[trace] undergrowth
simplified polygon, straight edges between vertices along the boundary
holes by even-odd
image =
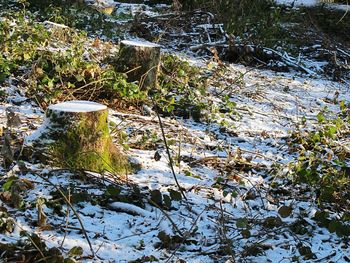
[[[273,48],[281,47],[285,50],[297,55],[300,51],[300,47],[310,46],[314,45],[315,41],[320,42],[322,41],[325,46],[334,45],[338,42],[345,43],[349,42],[349,25],[350,16],[344,11],[331,9],[327,5],[323,4],[311,7],[300,7],[294,8],[289,6],[277,5],[275,1],[269,0],[247,1],[249,0],[228,0],[210,1],[198,0],[190,1],[182,0],[183,9],[190,10],[201,9],[212,12],[216,15],[218,22],[224,23],[226,31],[233,35],[231,40],[236,44],[250,44],[261,45]],[[348,4],[346,1],[334,1],[343,3]]]
[[[293,177],[296,184],[305,184],[313,189],[317,196],[317,200],[321,208],[328,207],[332,207],[338,210],[349,210],[350,206],[348,201],[350,198],[350,171],[349,167],[350,151],[350,146],[349,142],[350,134],[350,116],[349,118],[350,105],[341,100],[339,113],[332,113],[326,108],[317,115],[318,121],[318,125],[314,128],[310,128],[306,126],[295,131],[291,135],[289,143],[291,148],[298,156],[297,160],[291,164],[291,169],[290,174]]]
[[[29,96],[33,98],[44,108],[49,104],[59,101],[71,99],[104,100],[111,101],[119,99],[129,103],[135,103],[145,98],[145,93],[141,91],[136,83],[128,83],[125,74],[116,71],[111,64],[104,63],[104,59],[111,55],[107,50],[113,46],[109,43],[105,44],[98,40],[89,39],[85,33],[68,28],[50,24],[44,25],[35,21],[29,13],[15,12],[7,15],[0,23],[0,38],[4,41],[0,42],[1,57],[0,64],[2,81],[11,74],[15,77],[22,76]]]
[[[0,41],[0,49],[1,53],[0,60],[0,81],[4,82],[10,76],[22,79],[27,95],[35,100],[44,109],[50,104],[73,99],[93,100],[108,104],[112,107],[126,108],[132,105],[138,107],[144,103],[154,106],[163,114],[180,116],[186,118],[192,117],[198,121],[201,117],[201,111],[206,108],[204,97],[207,85],[205,78],[199,68],[191,65],[173,55],[164,55],[161,59],[161,68],[158,88],[149,92],[140,90],[137,82],[128,83],[126,74],[117,71],[113,62],[118,50],[117,46],[109,42],[102,41],[98,38],[93,39],[88,37],[86,31],[80,31],[61,25],[54,24],[50,22],[44,23],[37,22],[37,18],[25,10],[9,12],[0,22],[0,38],[4,41]]]

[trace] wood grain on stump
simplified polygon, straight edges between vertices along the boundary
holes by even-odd
[[[131,82],[135,81],[139,81],[139,85],[142,90],[147,90],[156,87],[157,79],[157,75],[159,70],[160,56],[160,45],[153,43],[145,41],[125,40],[121,42],[116,66],[118,71],[127,73],[128,81]]]
[[[45,163],[49,163],[56,166],[73,169],[80,169],[99,172],[108,171],[121,174],[126,172],[129,168],[129,164],[127,159],[113,143],[109,132],[108,119],[108,110],[106,106],[98,103],[86,101],[69,101],[49,106],[43,125],[36,131],[25,139],[25,148],[30,155],[31,160],[39,160]]]

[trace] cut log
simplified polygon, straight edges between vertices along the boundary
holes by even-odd
[[[107,171],[119,174],[124,174],[130,169],[130,165],[127,159],[113,143],[109,132],[108,119],[108,110],[106,106],[98,103],[86,101],[69,101],[49,106],[44,122],[40,128],[32,134],[25,138],[24,149],[24,153],[29,156],[29,160],[33,161],[38,160],[55,166],[72,169],[80,169],[98,172]]]
[[[122,40],[120,46],[120,48],[116,65],[118,71],[122,72],[127,73],[128,81],[131,82],[135,81],[139,81],[139,85],[141,90],[147,90],[151,88],[155,88],[157,84],[157,75],[159,70],[160,54],[160,45],[153,43],[145,41],[127,40]]]

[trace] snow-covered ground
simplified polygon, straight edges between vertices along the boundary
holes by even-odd
[[[126,153],[142,167],[137,173],[118,176],[112,174],[74,173],[45,165],[20,162],[9,170],[1,169],[4,177],[16,176],[29,184],[23,192],[24,209],[17,210],[0,201],[1,207],[5,207],[16,221],[14,233],[0,235],[2,243],[12,243],[23,238],[20,232],[37,233],[49,247],[57,247],[66,253],[76,246],[83,248],[83,256],[79,261],[88,262],[213,262],[344,262],[349,261],[350,253],[348,239],[340,237],[317,224],[312,218],[319,209],[314,195],[293,193],[289,184],[284,189],[274,189],[272,184],[275,179],[273,170],[276,165],[284,165],[288,170],[288,164],[294,157],[285,142],[291,131],[295,130],[304,118],[310,126],[317,123],[317,114],[326,107],[333,112],[338,111],[338,105],[334,101],[350,101],[350,86],[346,84],[315,77],[304,76],[296,73],[278,73],[267,70],[252,69],[241,65],[225,64],[224,79],[219,83],[211,82],[207,101],[208,105],[217,106],[225,94],[230,95],[230,101],[235,102],[235,114],[217,114],[205,122],[196,122],[191,119],[163,117],[162,121],[173,159],[179,160],[174,167],[176,177],[186,197],[182,197],[171,170],[157,117],[152,110],[146,114],[109,111],[109,119],[127,133],[129,148]],[[11,80],[1,88],[9,95],[0,106],[0,123],[5,127],[8,120],[6,111],[10,108],[20,119],[20,125],[11,128],[21,139],[33,133],[44,121],[44,113],[36,103],[27,99]],[[202,66],[207,71],[215,71],[217,64],[208,69],[209,61],[182,56],[193,64]],[[45,224],[40,227],[36,225],[40,208],[47,217]],[[227,88],[240,72],[244,77],[241,85],[233,85]],[[69,199],[76,211],[71,210],[60,190]],[[288,215],[281,213],[281,208],[288,207],[292,210]],[[46,199],[41,208],[38,202],[40,198]],[[220,121],[225,121],[226,125],[219,125]],[[312,251],[312,255],[307,253],[308,249]],[[275,190],[281,193],[273,194]]]
[[[343,4],[331,3],[331,1],[313,0],[276,0],[277,5],[278,4],[287,5],[292,5],[296,7],[301,6],[313,6],[326,4],[327,7],[333,9],[341,10],[345,11],[349,11],[349,5]]]
[[[25,230],[36,233],[51,247],[62,247],[67,251],[75,246],[83,247],[84,255],[92,254],[77,217],[63,203],[60,215],[53,213],[53,209],[44,205],[43,211],[47,215],[49,228],[43,230],[33,226],[39,212],[34,204],[39,196],[49,201],[58,197],[53,195],[57,187],[72,191],[72,196],[78,193],[84,196],[81,202],[74,203],[96,256],[86,262],[107,261],[124,262],[153,256],[162,262],[174,262],[180,259],[190,262],[215,262],[215,255],[226,237],[232,244],[232,252],[225,252],[220,262],[230,258],[230,253],[239,261],[244,259],[250,262],[288,262],[298,254],[300,243],[310,247],[319,260],[326,258],[335,262],[342,262],[349,251],[336,234],[322,228],[307,235],[296,235],[286,226],[300,223],[302,217],[306,228],[317,228],[316,222],[310,220],[317,210],[317,205],[311,199],[302,201],[296,196],[286,196],[279,199],[269,198],[269,170],[274,163],[287,163],[291,158],[284,141],[289,130],[293,130],[303,116],[312,121],[317,113],[325,106],[335,110],[335,105],[327,103],[338,91],[340,100],[350,100],[349,86],[321,79],[295,78],[291,74],[283,76],[270,71],[252,70],[244,76],[244,85],[234,92],[233,100],[237,103],[240,119],[233,121],[235,136],[220,132],[217,123],[197,123],[190,120],[163,118],[166,134],[177,142],[172,148],[175,155],[178,151],[183,160],[175,169],[179,183],[185,192],[187,200],[172,200],[170,209],[162,209],[147,202],[152,191],[159,191],[164,196],[177,189],[162,142],[153,150],[131,149],[127,152],[143,166],[138,173],[129,175],[121,181],[113,176],[102,177],[88,172],[86,180],[76,179],[68,172],[58,170],[47,177],[46,173],[54,168],[27,164],[28,173],[23,174],[17,164],[6,176],[16,175],[32,182],[35,188],[27,190],[24,200],[27,205],[25,210],[16,212],[16,231],[10,235],[1,235],[4,242],[19,238],[20,231]],[[110,119],[117,123],[122,120],[129,133],[137,130],[154,132],[160,140],[160,129],[155,116],[120,113],[110,110]],[[24,103],[19,106],[8,103],[2,106],[1,115],[4,122],[6,108],[11,106],[21,118],[22,124],[18,131],[29,135],[28,121],[42,118],[41,110],[31,104]],[[106,186],[112,182],[118,183],[123,188],[122,193],[132,199],[126,202],[117,201],[102,205],[92,202],[106,195]],[[234,156],[239,148],[244,157],[250,156],[252,168],[247,173],[238,168],[231,170],[231,174],[223,175],[220,166],[238,165],[229,155]],[[290,216],[278,220],[275,227],[264,229],[267,218],[278,218],[278,208],[291,205],[293,212]],[[233,178],[227,182],[232,190],[228,193],[214,187],[219,177]],[[247,71],[243,66],[229,65],[228,72]],[[140,196],[130,194],[133,190],[132,185],[137,185],[141,190]],[[166,239],[176,236],[179,240],[173,244],[166,244]],[[243,239],[242,230],[249,230],[250,237]],[[161,159],[157,162],[154,157],[156,151],[160,151]],[[138,198],[144,201],[142,205],[137,203]]]

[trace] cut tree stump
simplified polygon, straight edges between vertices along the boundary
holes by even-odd
[[[160,50],[161,46],[154,43],[149,42],[145,41],[129,40],[122,40],[120,46],[120,48],[116,65],[118,71],[122,72],[127,73],[128,81],[131,82],[135,81],[139,81],[139,85],[141,90],[147,90],[151,88],[155,88],[157,83],[157,77],[159,69],[160,57]]]
[[[31,161],[38,160],[55,166],[72,169],[80,169],[98,172],[107,171],[119,174],[124,174],[129,171],[131,166],[128,161],[127,157],[123,155],[119,149],[113,143],[109,132],[108,119],[108,110],[106,106],[98,103],[86,101],[69,101],[49,106],[46,112],[46,117],[41,127],[31,135],[25,138],[24,149],[24,154],[28,156]]]

